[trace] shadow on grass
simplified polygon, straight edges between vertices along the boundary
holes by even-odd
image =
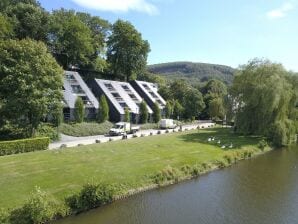
[[[197,133],[194,133],[182,135],[180,137],[183,141],[188,142],[194,142],[211,145],[217,146],[220,148],[223,146],[227,147],[224,150],[234,149],[244,147],[244,146],[255,145],[261,140],[261,137],[257,136],[245,136],[233,133],[233,130],[230,128],[211,128],[213,129],[204,130],[200,129]],[[228,147],[232,145],[231,149]]]

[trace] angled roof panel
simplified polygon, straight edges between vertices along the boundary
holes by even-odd
[[[82,97],[83,100],[86,105],[90,107],[94,107],[94,108],[98,109],[99,105],[98,101],[86,84],[81,77],[77,72],[67,71],[65,71],[64,83],[63,88],[64,86],[63,96],[64,94],[64,100],[68,107],[71,108],[75,108],[75,102],[77,98],[78,97]]]
[[[132,87],[129,83],[125,82],[113,81],[109,80],[95,79],[95,80],[97,84],[109,99],[110,101],[121,115],[125,113],[124,108],[127,107],[133,113],[138,114],[139,112],[139,104],[141,103],[142,99],[139,95]],[[153,112],[149,106],[148,107],[148,111],[149,113],[153,113]]]

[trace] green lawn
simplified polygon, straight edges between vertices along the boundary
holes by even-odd
[[[221,139],[222,143],[228,144],[233,143],[236,149],[250,147],[256,147],[259,140],[257,137],[244,137],[231,134],[229,129],[222,129],[213,129],[170,134],[138,138],[122,141],[118,141],[53,151],[46,151],[36,152],[0,157],[0,207],[5,208],[21,205],[36,185],[61,199],[77,190],[79,190],[83,184],[91,180],[100,181],[109,183],[120,184],[126,190],[150,184],[152,180],[147,177],[153,175],[164,168],[169,165],[175,168],[179,168],[184,165],[192,165],[199,163],[206,162],[221,158],[224,154],[224,150],[215,144],[207,143],[208,136],[215,136]]]

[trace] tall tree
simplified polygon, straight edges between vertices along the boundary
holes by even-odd
[[[75,109],[74,113],[75,121],[78,123],[82,123],[84,119],[85,113],[85,109],[83,101],[81,97],[77,97],[76,101],[75,102]]]
[[[112,29],[112,33],[109,37],[107,43],[107,62],[110,64],[112,72],[120,78],[128,81],[136,78],[137,73],[141,73],[146,70],[147,58],[150,48],[148,41],[142,39],[142,35],[138,32],[132,24],[126,21],[118,20],[113,24]]]
[[[62,79],[63,75],[63,71],[56,62],[52,55],[48,53],[47,48],[43,43],[27,39],[22,41],[10,40],[0,42],[0,100],[1,104],[0,111],[0,116],[10,123],[23,130],[24,137],[30,137],[34,135],[36,129],[43,118],[56,112],[55,110],[60,107],[62,96],[61,88],[63,84]]]
[[[160,109],[159,104],[155,102],[153,108],[152,107],[153,113],[153,120],[156,124],[157,123],[161,120],[161,113]]]
[[[70,66],[75,66],[79,67],[88,65],[90,62],[90,58],[94,53],[92,34],[91,30],[79,18],[74,11],[61,9],[62,10],[53,11],[51,17],[49,37],[49,45],[52,52],[55,56],[58,62],[67,70]]]
[[[173,114],[174,108],[174,104],[176,103],[172,100],[170,100],[166,102],[165,113],[166,118],[171,118]]]
[[[145,101],[142,101],[140,105],[140,112],[139,110],[140,116],[140,123],[143,124],[147,123],[148,119],[148,114],[147,103],[146,105]]]
[[[109,107],[105,96],[103,94],[100,98],[99,103],[98,120],[101,123],[107,121],[109,118]]]
[[[225,110],[222,98],[216,98],[212,99],[209,103],[209,114],[212,119],[215,119],[220,118],[218,119],[223,119],[225,114]]]
[[[183,103],[184,111],[184,117],[188,119],[192,119],[198,117],[200,113],[205,107],[205,103],[204,103],[202,94],[196,89],[188,89],[190,90],[186,91],[185,98]]]
[[[291,116],[291,111],[293,111],[297,97],[295,93],[293,83],[289,82],[289,74],[280,64],[276,64],[266,60],[255,59],[246,65],[240,67],[239,71],[235,78],[231,92],[238,102],[238,106],[236,116],[236,131],[247,134],[256,134],[267,135],[277,146],[289,144],[294,139],[295,133],[294,122]]]
[[[9,7],[6,11],[6,15],[11,18],[12,24],[13,24],[15,37],[19,39],[29,38],[46,42],[48,34],[49,13],[39,6],[36,6],[32,4],[19,3]]]

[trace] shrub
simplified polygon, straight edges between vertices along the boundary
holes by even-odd
[[[94,122],[86,123],[88,122],[73,124],[62,124],[60,128],[61,133],[65,134],[66,135],[80,137],[85,136],[89,136],[100,135],[108,133],[109,131],[113,126],[113,125],[111,122],[107,121],[100,124]]]
[[[44,223],[51,220],[57,216],[57,214],[60,216],[66,213],[66,210],[59,204],[49,195],[42,191],[38,188],[36,188],[36,192],[32,193],[30,197],[25,204],[21,207],[13,210],[10,215],[9,219],[10,223],[15,224],[28,224],[30,223],[35,224],[40,223]]]
[[[142,101],[140,105],[139,111],[140,113],[140,123],[143,124],[147,123],[148,119],[148,114],[147,103],[146,105],[145,101]]]
[[[140,127],[141,130],[156,129],[160,128],[159,127],[159,125],[155,123],[147,123],[145,124],[141,124]]]
[[[112,186],[108,185],[100,184],[89,183],[85,185],[84,185],[82,190],[79,193],[66,198],[66,203],[70,208],[73,213],[76,213],[84,211],[101,206],[108,203],[112,202],[114,195],[115,190]]]
[[[75,121],[78,123],[82,123],[84,119],[84,111],[85,113],[84,105],[83,101],[81,97],[77,97],[76,101],[75,102],[75,114],[74,112]]]
[[[34,151],[44,150],[48,149],[49,143],[49,138],[45,137],[41,137],[43,138],[24,139],[20,140],[8,141],[0,142],[0,156],[21,153],[29,152]]]
[[[177,182],[179,179],[179,178],[181,175],[180,171],[176,169],[171,167],[172,166],[169,166],[167,167],[153,176],[153,182],[157,184],[161,184],[167,182],[173,181]]]
[[[40,125],[39,126],[36,132],[36,137],[46,137],[50,138],[51,141],[56,141],[60,139],[60,136],[57,127],[53,127],[53,125],[44,123]]]
[[[261,140],[260,140],[258,144],[258,148],[262,150],[263,151],[266,147],[267,146],[267,142],[263,139]]]
[[[105,96],[103,95],[100,97],[99,104],[98,119],[99,123],[102,123],[108,120],[109,118],[109,107]]]
[[[124,117],[124,122],[130,122],[130,113],[128,108],[126,107],[124,111],[125,112]]]
[[[0,210],[0,223],[3,224],[8,224],[9,222],[9,212],[7,210],[1,209]]]
[[[159,104],[155,102],[152,109],[153,109],[153,120],[156,124],[157,123],[161,120],[161,114],[159,106]]]

